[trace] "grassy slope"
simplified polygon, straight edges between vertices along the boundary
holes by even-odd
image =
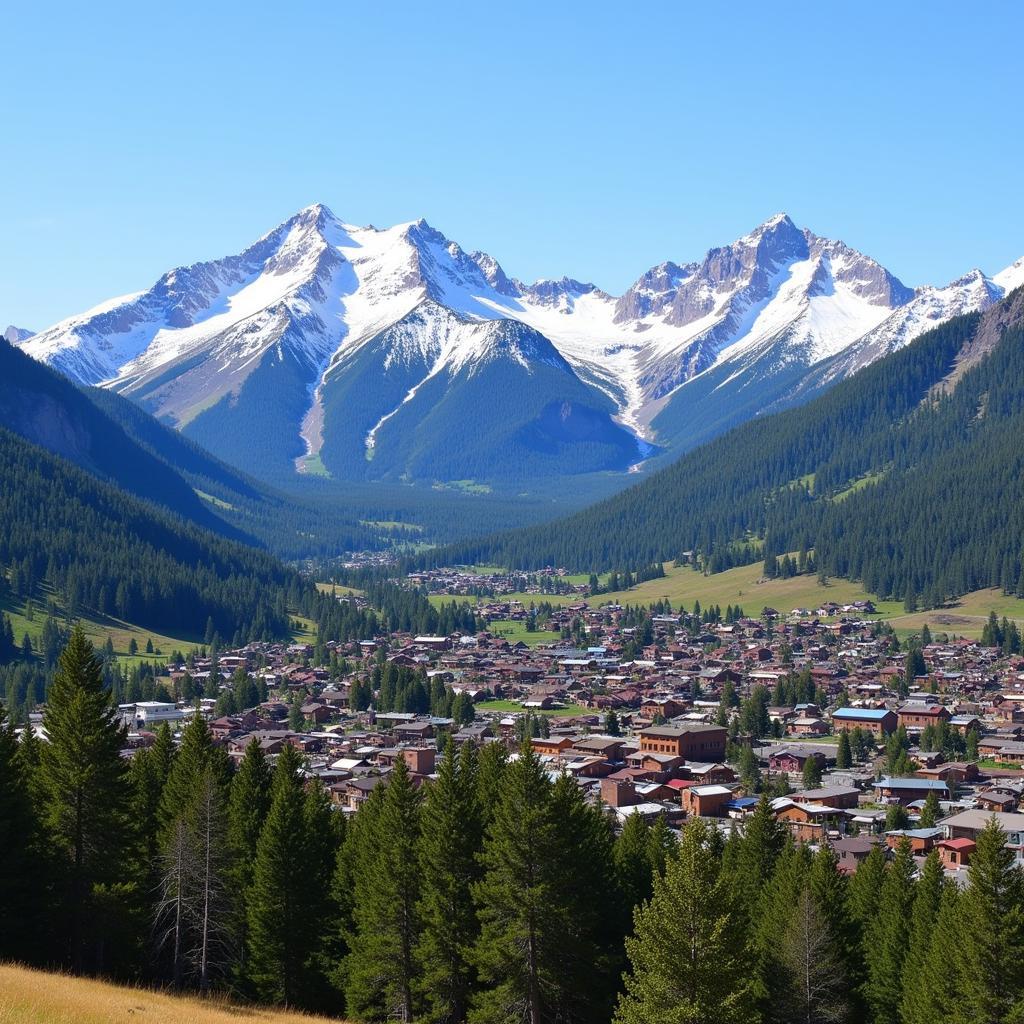
[[[328,1019],[282,1011],[238,1006],[215,1000],[201,1000],[96,981],[34,971],[10,965],[0,965],[0,1024],[136,1024],[147,1021],[162,1024],[268,1024],[301,1024]]]
[[[784,614],[797,607],[813,608],[825,601],[844,603],[872,598],[856,583],[834,577],[822,588],[814,575],[797,576],[784,580],[762,580],[761,562],[707,577],[688,567],[673,568],[666,563],[666,577],[644,583],[628,591],[600,595],[590,601],[591,605],[615,601],[643,605],[667,598],[675,608],[691,609],[696,599],[705,607],[716,604],[724,610],[728,604],[741,606],[748,615],[758,615],[763,607],[772,606]],[[944,631],[975,638],[979,636],[989,612],[994,609],[1000,617],[1006,615],[1024,626],[1024,601],[1003,595],[998,589],[979,591],[965,596],[953,607],[907,615],[901,602],[875,602],[882,618],[890,621],[897,632],[917,632],[926,621],[933,632]],[[525,604],[547,602],[556,605],[575,603],[581,599],[577,596],[516,594],[508,596]]]
[[[80,621],[88,637],[97,649],[102,650],[106,644],[107,636],[111,638],[118,661],[124,668],[146,662],[165,663],[173,651],[186,652],[203,645],[203,637],[177,638],[157,633],[118,619],[92,612],[83,612]],[[42,631],[47,615],[47,602],[37,598],[34,602],[34,612],[32,620],[26,616],[27,602],[15,600],[9,597],[0,600],[0,609],[11,619],[16,641],[19,647],[27,631],[35,650],[39,650]],[[315,623],[311,620],[292,616],[302,627],[292,632],[292,639],[296,642],[314,643],[316,636]],[[64,629],[70,628],[62,605],[57,601],[58,624]],[[150,638],[160,655],[145,653],[146,643]],[[139,655],[129,655],[129,647],[132,637],[137,641]],[[50,595],[50,590],[45,584],[41,588],[44,596]]]
[[[202,637],[176,638],[153,632],[112,617],[101,616],[97,613],[83,613],[80,620],[88,637],[96,647],[102,649],[110,635],[118,659],[124,666],[145,662],[164,662],[174,649],[185,652],[202,643]],[[0,601],[0,608],[11,620],[16,640],[19,645],[27,631],[37,651],[47,612],[46,601],[34,601],[34,612],[32,620],[26,617],[27,603],[9,597]],[[152,638],[154,647],[161,650],[163,656],[145,655],[146,642]],[[69,628],[64,616],[64,610],[58,601],[58,621],[62,628]],[[136,640],[140,654],[134,657],[128,655],[131,638]],[[46,594],[49,590],[44,586],[42,590]]]
[[[559,640],[560,634],[556,632],[538,630],[533,632],[528,631],[524,622],[512,620],[493,620],[490,624],[490,631],[506,639],[512,644],[522,641],[531,647]]]

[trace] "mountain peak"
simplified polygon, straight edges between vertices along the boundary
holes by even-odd
[[[11,344],[16,345],[31,338],[36,333],[28,329],[20,328],[12,324],[7,326],[2,335],[3,339]]]

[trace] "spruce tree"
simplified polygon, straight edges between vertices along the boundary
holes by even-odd
[[[805,886],[810,867],[810,858],[806,846],[797,846],[788,839],[776,861],[772,876],[759,895],[755,913],[751,919],[750,930],[754,967],[753,974],[755,1003],[763,1018],[769,1021],[787,1021],[783,1014],[785,995],[790,981],[787,967],[782,958],[785,937],[793,910]]]
[[[227,812],[228,820],[228,840],[234,860],[234,877],[240,893],[245,893],[251,884],[259,837],[270,809],[272,772],[258,740],[254,737],[247,745],[243,756],[231,781]]]
[[[0,704],[0,838],[0,960],[31,959],[42,926],[39,916],[43,879],[38,870],[40,849],[38,827],[30,794],[27,774],[19,754],[19,746],[2,704]]]
[[[806,759],[802,773],[802,783],[805,790],[817,789],[821,784],[822,777],[821,764],[817,757],[810,756]]]
[[[937,792],[934,790],[930,790],[926,798],[920,815],[919,826],[923,828],[934,828],[940,816],[940,806]]]
[[[421,875],[421,893],[418,909],[422,929],[415,949],[420,997],[425,1009],[421,1019],[438,1024],[461,1024],[466,1018],[475,975],[467,957],[479,932],[471,887],[480,874],[476,855],[482,840],[482,824],[477,801],[475,773],[471,756],[472,744],[464,744],[464,757],[458,755],[453,743],[448,742],[441,760],[436,781],[429,787],[424,804],[418,856]]]
[[[653,866],[650,854],[650,828],[641,814],[633,814],[628,816],[614,846],[614,858],[619,887],[627,904],[632,908],[647,900],[653,891]]]
[[[960,960],[959,983],[962,1019],[972,1024],[1006,1024],[1024,1019],[1024,871],[1015,863],[1013,851],[1006,846],[1007,837],[994,815],[976,839],[977,844],[968,869],[968,886],[963,896],[959,936]]]
[[[914,927],[911,932],[911,944],[905,966],[904,991],[901,1003],[901,1019],[904,1024],[933,1024],[937,1021],[948,1020],[961,1021],[965,1019],[962,1013],[961,993],[956,970],[957,952],[961,938],[960,923],[962,898],[956,885],[944,885],[934,925],[929,934],[923,935]]]
[[[477,793],[480,810],[485,828],[489,825],[493,818],[500,797],[502,780],[508,761],[508,754],[503,744],[499,742],[492,742],[484,745],[479,756],[477,774]]]
[[[420,897],[420,865],[417,858],[421,819],[421,796],[414,786],[404,759],[399,757],[389,777],[375,828],[375,856],[362,856],[357,867],[353,897],[353,932],[349,940],[346,998],[349,1012],[366,1021],[400,1020],[407,1022],[416,1018],[418,969],[414,953],[421,929],[418,904]]]
[[[226,753],[215,745],[208,726],[202,715],[196,712],[181,734],[181,743],[171,763],[161,797],[160,810],[161,835],[165,840],[179,817],[189,813],[194,805],[197,783],[208,769],[212,771],[219,784],[226,789],[231,775]]]
[[[852,766],[852,754],[849,733],[844,729],[840,734],[837,746],[836,764],[836,768],[841,770],[848,769]]]
[[[895,857],[885,874],[881,889],[877,916],[869,924],[864,949],[867,972],[864,987],[864,995],[870,1019],[875,1024],[898,1024],[903,980],[903,970],[909,939],[915,892],[914,883],[915,867],[908,838],[903,837],[898,845]]]
[[[257,852],[258,841],[270,807],[272,772],[258,740],[253,738],[247,746],[238,768],[231,781],[227,809],[227,843],[231,858],[231,874],[236,896],[236,906],[239,959],[237,971],[239,981],[244,981],[246,974],[248,902]]]
[[[865,961],[869,930],[879,910],[882,886],[886,876],[886,860],[883,845],[877,844],[871,850],[858,867],[850,882],[848,890],[848,902],[849,916],[856,934],[859,954],[856,960],[862,966]],[[863,965],[859,970],[863,974]]]
[[[666,815],[660,814],[650,828],[649,835],[649,855],[651,863],[652,874],[664,875],[667,862],[678,851],[678,841],[675,833],[669,828]]]
[[[549,1019],[562,1002],[561,940],[570,926],[565,919],[567,908],[555,902],[560,873],[570,868],[556,861],[559,848],[558,825],[552,810],[552,784],[528,741],[524,743],[517,758],[506,766],[482,853],[484,876],[474,887],[474,897],[482,929],[472,957],[480,983],[469,1018],[475,1024],[509,1024],[520,1021],[539,1024]]]
[[[822,843],[813,859],[808,879],[808,884],[815,901],[816,909],[827,932],[845,978],[849,980],[855,975],[858,953],[857,944],[858,934],[849,910],[849,885],[847,876],[840,872],[835,851],[828,843]]]
[[[100,967],[102,935],[88,925],[94,906],[94,897],[101,886],[123,882],[129,875],[125,861],[131,839],[127,811],[130,799],[126,764],[120,753],[126,734],[102,678],[102,664],[80,625],[76,625],[62,654],[49,692],[43,723],[49,741],[40,750],[39,781],[42,819],[55,859],[63,931],[67,939],[66,955],[73,970],[79,972],[91,963]],[[96,951],[94,957],[87,956],[88,945]]]
[[[753,987],[741,917],[735,911],[732,893],[716,857],[709,853],[710,829],[698,818],[685,827],[678,856],[670,860],[664,877],[655,879],[653,898],[635,913],[635,934],[625,941],[631,968],[624,977],[625,991],[620,997],[615,1017],[616,1024],[678,1024],[682,1022],[726,1024],[747,1024],[753,1011]]]
[[[557,1018],[572,1021],[607,1021],[611,1015],[617,992],[616,980],[624,967],[624,937],[630,929],[633,908],[622,895],[615,870],[613,824],[601,805],[588,805],[578,784],[567,772],[557,779],[552,795],[552,812],[558,826],[554,901],[568,926],[560,941],[561,988]]]
[[[926,859],[917,881],[906,954],[903,965],[902,994],[900,1008],[900,1017],[904,1024],[911,1024],[920,992],[919,984],[926,970],[929,946],[939,913],[944,885],[943,871],[937,851],[933,850]]]
[[[154,746],[136,752],[131,762],[130,775],[132,790],[132,809],[141,854],[146,871],[151,873],[156,870],[160,852],[160,813],[162,794],[167,781],[173,756],[173,746],[168,725],[164,722],[159,728]]]
[[[310,840],[308,808],[300,775],[301,757],[292,745],[286,743],[275,765],[269,813],[259,838],[248,904],[248,942],[247,965],[249,978],[259,999],[300,1006],[315,969],[314,957],[329,904],[325,898],[328,888],[329,866],[317,862]]]
[[[739,909],[752,921],[757,915],[757,905],[762,891],[772,877],[777,860],[787,842],[784,827],[776,820],[768,794],[762,794],[755,809],[746,820],[737,853],[734,882],[739,898]]]

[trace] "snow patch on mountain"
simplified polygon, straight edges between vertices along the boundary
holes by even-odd
[[[911,290],[875,261],[839,241],[820,238],[779,213],[747,234],[688,263],[663,262],[647,271],[619,298],[569,277],[526,284],[507,274],[493,256],[467,251],[422,220],[383,229],[347,225],[322,205],[313,205],[290,218],[238,255],[172,270],[146,291],[114,299],[19,342],[25,351],[87,384],[100,383],[145,399],[152,409],[180,425],[240,387],[265,358],[295,358],[308,382],[308,412],[296,428],[312,455],[322,445],[323,388],[366,345],[387,345],[385,369],[395,364],[425,366],[425,375],[400,405],[406,405],[425,381],[446,370],[454,375],[499,357],[524,365],[552,360],[613,399],[618,421],[643,440],[654,441],[650,423],[669,402],[686,402],[686,384],[724,364],[729,381],[748,373],[753,387],[763,374],[822,366],[835,376],[852,372],[958,312],[985,308],[1024,279],[1024,258],[991,279],[976,271],[946,287]],[[371,449],[380,427],[396,408],[368,433]]]
[[[12,324],[5,328],[2,337],[8,342],[13,345],[18,345],[26,341],[32,337],[34,332],[28,329],[18,327]]]

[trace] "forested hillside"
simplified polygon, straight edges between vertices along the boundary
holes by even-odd
[[[430,558],[436,562],[473,562],[531,568],[551,564],[587,571],[639,566],[693,552],[711,571],[777,554],[814,548],[819,572],[861,579],[873,593],[936,604],[945,598],[988,586],[1023,590],[1021,538],[1024,533],[1024,329],[1024,292],[1019,290],[987,313],[959,317],[860,373],[807,406],[752,422],[694,451],[643,484],[558,523],[446,549]],[[958,378],[955,388],[942,385],[953,374]]]
[[[266,637],[286,635],[288,591],[308,586],[292,571],[267,554],[223,538],[128,494],[0,427],[0,569],[7,570],[16,595],[28,595],[44,579],[60,594],[66,608],[94,610],[161,631],[202,637],[210,618],[221,637]]]

